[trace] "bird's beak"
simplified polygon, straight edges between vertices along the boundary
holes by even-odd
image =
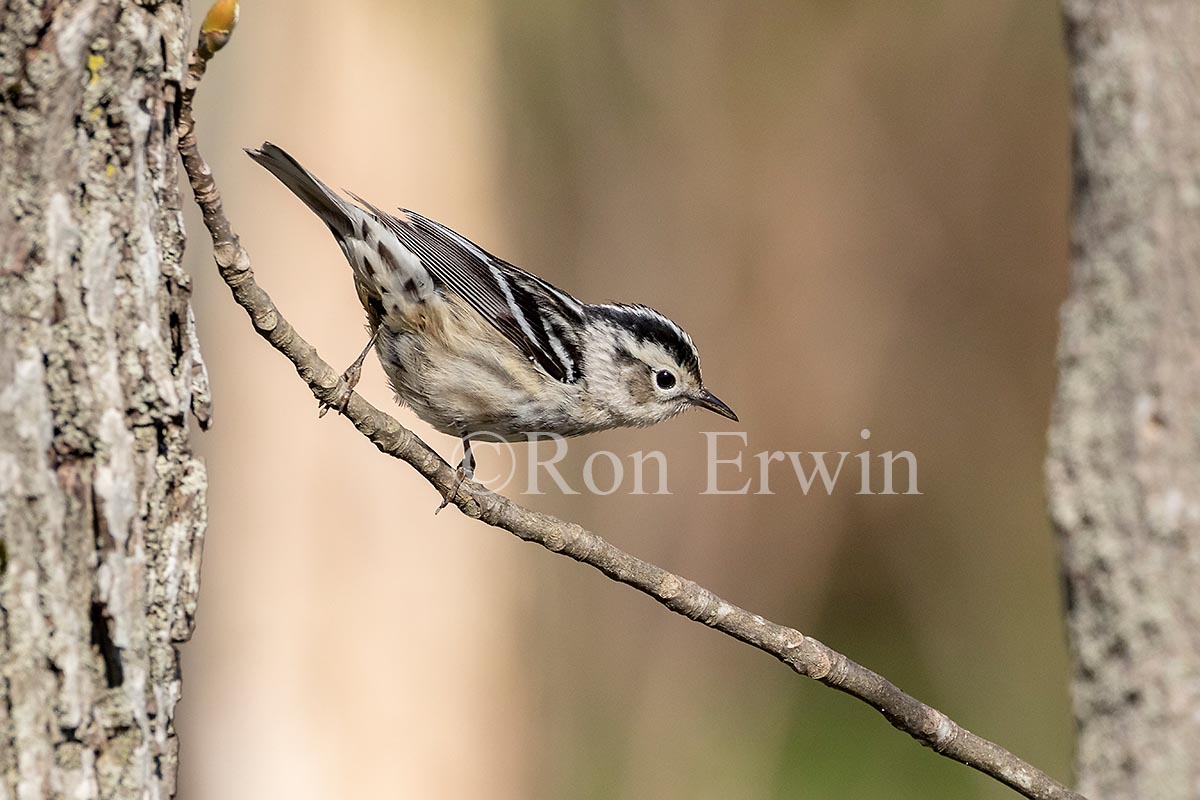
[[[738,421],[738,417],[730,407],[706,389],[702,389],[700,395],[693,400],[694,405],[707,409],[736,422]]]

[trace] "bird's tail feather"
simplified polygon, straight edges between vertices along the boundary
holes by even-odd
[[[339,240],[351,234],[354,230],[353,219],[357,209],[341,198],[284,150],[269,142],[264,142],[259,150],[245,149],[248,155],[274,175],[324,221]]]

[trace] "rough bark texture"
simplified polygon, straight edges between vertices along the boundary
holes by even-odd
[[[1190,0],[1070,0],[1065,6],[1074,85],[1075,177],[1072,291],[1062,313],[1059,390],[1051,433],[1048,473],[1052,515],[1061,534],[1074,662],[1073,693],[1079,732],[1077,762],[1080,791],[1097,799],[1200,797],[1200,529],[1200,4]]]
[[[207,390],[189,306],[189,280],[179,267],[183,243],[177,177],[175,102],[186,64],[187,8],[182,2],[95,0],[5,0],[0,18],[0,538],[0,798],[168,797],[174,794],[177,748],[172,719],[181,692],[176,645],[191,634],[205,515],[205,472],[188,445],[188,410],[207,421]]]

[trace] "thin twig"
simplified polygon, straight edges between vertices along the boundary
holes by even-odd
[[[797,672],[860,699],[880,711],[891,724],[941,754],[981,771],[1034,800],[1085,800],[1079,795],[1003,748],[964,729],[946,715],[906,694],[886,679],[813,638],[767,620],[730,603],[697,584],[629,554],[579,525],[528,509],[467,480],[451,501],[466,515],[598,569],[607,576],[651,596],[672,611],[702,623],[772,655]],[[192,107],[193,98],[213,52],[204,39],[191,58],[179,110],[179,146],[184,166],[211,237],[220,274],[260,335],[291,361],[318,401],[332,406],[339,401],[339,375],[292,326],[253,278],[250,259],[226,217],[211,171],[198,150]],[[412,465],[442,496],[449,496],[456,472],[416,435],[354,392],[342,413],[382,452]]]

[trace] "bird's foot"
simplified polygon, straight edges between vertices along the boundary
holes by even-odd
[[[330,405],[323,402],[320,404],[319,417],[323,417],[332,408],[336,408],[340,414],[344,414],[354,390],[361,377],[361,369],[365,359],[377,340],[380,330],[377,326],[372,332],[367,344],[355,360],[342,374],[338,385],[344,387],[340,393],[334,405]]]
[[[339,380],[339,386],[344,386],[333,406],[322,402],[320,405],[319,418],[324,417],[330,410],[335,408],[339,413],[344,414],[354,390],[361,377],[361,361],[355,361],[342,375]]]
[[[459,490],[464,480],[471,476],[468,470],[464,465],[460,464],[455,471],[455,480],[449,492],[444,496],[442,501],[433,514],[436,515],[456,499]]]

